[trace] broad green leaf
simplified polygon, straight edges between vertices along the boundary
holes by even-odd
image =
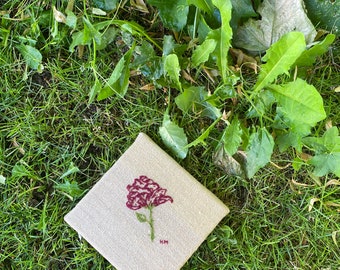
[[[84,17],[83,18],[83,23],[84,29],[81,31],[72,34],[72,42],[69,48],[69,52],[73,52],[75,47],[81,45],[88,45],[92,43],[94,39],[99,46],[101,43],[101,35],[99,31],[101,29],[94,26],[89,20]]]
[[[179,74],[181,69],[180,67],[178,58],[176,54],[170,54],[165,57],[164,65],[164,69],[166,73],[175,84],[176,82],[177,87],[181,90],[183,89],[179,80]]]
[[[314,149],[315,152],[319,154],[320,153],[334,153],[339,152],[340,154],[340,138],[338,128],[334,126],[326,131],[321,138],[319,137],[308,137],[303,139],[303,142],[307,145]]]
[[[228,52],[231,45],[232,30],[229,24],[231,17],[232,6],[230,0],[212,0],[212,3],[219,9],[221,17],[221,27],[217,29],[211,31],[208,35],[208,39],[214,39],[217,43],[216,49],[212,54],[216,59],[217,65],[220,71],[223,83],[227,83],[227,65],[228,67],[227,58]]]
[[[178,44],[173,37],[174,36],[166,35],[163,38],[163,57],[171,54],[175,54],[180,58],[186,51],[188,47],[188,45],[184,44]]]
[[[304,51],[300,56],[295,63],[295,65],[300,66],[309,66],[313,65],[316,60],[318,56],[320,56],[328,51],[329,47],[334,41],[336,36],[333,34],[328,34],[323,41],[320,42],[316,44],[309,49]]]
[[[195,146],[199,144],[206,145],[206,142],[204,141],[209,135],[211,131],[220,120],[220,118],[218,118],[196,139],[185,147],[188,148]]]
[[[102,40],[101,38],[101,34],[94,26],[89,20],[84,17],[83,16],[84,28],[84,35],[85,39],[90,40],[94,39],[97,44],[100,45]]]
[[[105,49],[108,45],[114,41],[119,31],[114,27],[108,27],[101,35],[101,43],[99,44],[97,44],[96,49],[99,50]]]
[[[68,194],[72,197],[79,197],[83,192],[83,190],[79,187],[77,182],[75,181],[69,182],[71,181],[66,180],[65,183],[62,183],[55,185],[55,188],[60,191],[64,192]]]
[[[247,148],[246,153],[247,160],[246,165],[247,177],[252,178],[258,170],[266,165],[270,161],[274,146],[274,141],[272,136],[268,132],[265,128],[261,128],[255,133],[251,135],[249,144]]]
[[[241,134],[242,136],[242,129],[240,128],[240,124],[237,118],[235,118],[231,123],[231,124],[226,127],[223,133],[221,140],[224,146],[225,151],[229,156],[233,156],[237,151],[242,141]]]
[[[21,44],[17,46],[17,48],[25,59],[25,61],[30,68],[40,71],[42,71],[43,68],[42,63],[42,56],[39,50],[29,45],[23,45]]]
[[[158,10],[159,11],[159,15],[165,27],[168,28],[178,31],[182,30],[186,24],[187,20],[187,16],[189,11],[189,5],[188,5],[186,0],[148,0],[147,2],[151,5],[155,6]]]
[[[186,147],[187,143],[188,145],[186,134],[185,134],[183,129],[181,128],[176,124],[170,120],[170,116],[169,115],[167,110],[164,116],[162,125],[159,129],[159,132],[162,139],[165,145],[178,157],[182,159],[186,157],[188,150]]]
[[[312,22],[320,28],[325,29],[334,33],[338,35],[340,34],[340,0],[304,0],[305,5],[308,12],[308,16],[311,18]]]
[[[192,63],[194,67],[196,67],[205,62],[208,61],[210,54],[215,50],[217,43],[217,41],[213,39],[206,39],[202,44],[197,47],[193,53],[192,58]]]
[[[261,66],[261,70],[259,75],[258,80],[254,87],[254,93],[257,93],[263,88],[276,79],[279,74],[287,73],[290,68],[305,49],[306,46],[303,34],[299,32],[290,32],[282,37],[280,40],[275,43],[267,50],[266,55],[262,58],[266,63]]]
[[[276,142],[279,148],[280,152],[284,152],[285,151],[290,147],[294,147],[298,152],[302,152],[302,149],[303,145],[302,140],[305,136],[309,134],[310,132],[309,127],[306,131],[305,128],[301,129],[297,128],[299,127],[293,126],[295,127],[291,127],[287,130],[282,132],[283,133],[276,132],[279,133],[276,138]]]
[[[107,11],[111,11],[115,9],[117,5],[118,1],[119,0],[93,0],[94,5],[98,8]]]
[[[208,96],[208,92],[206,91],[204,87],[198,87],[190,86],[192,87],[185,88],[183,92],[178,96],[177,96],[175,100],[176,104],[183,112],[187,113],[191,109],[194,113],[198,113],[202,116],[208,117],[214,120],[221,116],[220,110],[213,105],[207,100]]]
[[[230,23],[235,32],[239,25],[243,25],[242,24],[245,20],[250,18],[253,17],[257,17],[258,15],[255,11],[251,0],[241,0],[243,1],[237,0],[231,0],[232,6],[232,16],[231,21]]]
[[[114,94],[116,94],[120,96],[120,97],[124,97],[128,89],[130,74],[130,70],[129,66],[133,51],[134,51],[135,46],[133,45],[124,55],[119,61],[116,66],[109,79],[105,86],[100,91],[98,95],[97,100],[102,100]]]
[[[173,53],[174,53],[176,44],[175,45],[175,41],[173,37],[174,36],[169,35],[165,35],[163,38],[163,56],[167,56]]]
[[[323,100],[321,96],[314,86],[310,85],[305,81],[298,78],[297,80],[281,86],[279,85],[271,85],[268,89],[272,92],[278,103],[277,110],[278,113],[289,127],[303,130],[308,130],[321,120],[325,119],[326,115],[323,105]]]
[[[93,102],[95,99],[97,95],[100,91],[102,89],[102,85],[100,81],[96,78],[94,83],[90,90],[89,97],[89,104]]]
[[[339,167],[340,161],[340,152],[335,153],[323,154],[322,154],[314,156],[309,162],[309,163],[315,167],[313,173],[317,176],[324,176],[328,174],[329,173],[333,173],[338,177],[340,177],[340,165]]]
[[[147,218],[144,214],[136,212],[136,216],[138,220],[138,221],[142,223],[147,222]]]
[[[99,91],[98,100],[102,100],[114,94],[117,89],[114,89],[115,84],[119,79],[122,75],[125,65],[125,57],[123,56],[119,61],[115,67],[111,75],[103,88]]]
[[[76,28],[77,21],[77,17],[72,11],[68,10],[66,10],[67,17],[66,18],[66,25],[74,29]]]
[[[312,137],[304,138],[303,142],[314,150],[317,154],[308,162],[315,167],[313,173],[318,176],[324,176],[329,173],[333,173],[340,178],[340,139],[339,132],[337,127],[332,127],[325,132],[322,137]]]
[[[303,33],[308,44],[313,42],[316,32],[313,25],[308,18],[303,6],[303,0],[264,0],[257,11],[261,16],[260,20],[249,19],[248,21],[238,28],[235,34],[235,38],[233,40],[235,46],[257,53],[267,50],[271,45],[279,40],[283,35],[293,31],[297,31]]]
[[[274,125],[274,128],[286,130],[283,132],[278,134],[277,141],[281,152],[291,146],[295,147],[298,151],[302,151],[302,138],[306,136],[310,133],[311,128],[315,126],[317,122],[323,120],[326,116],[325,110],[324,110],[322,97],[314,87],[301,79],[297,79],[297,80],[281,86],[279,85],[270,85],[268,88],[273,94],[278,103],[277,106],[277,114]]]
[[[197,33],[198,35],[198,40],[201,44],[202,43],[206,40],[206,38],[211,30],[212,30],[209,26],[205,20],[203,16],[200,16],[200,19],[198,23]]]
[[[214,11],[214,7],[211,0],[187,0],[187,3],[190,5],[194,5],[200,9],[206,12],[211,15],[212,15]]]
[[[256,95],[253,102],[254,106],[255,107],[251,107],[249,111],[247,113],[247,117],[251,118],[254,117],[262,117],[271,107],[275,101],[275,99],[273,95],[270,91],[266,90],[263,91],[261,91],[257,96]]]

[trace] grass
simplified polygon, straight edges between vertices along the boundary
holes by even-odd
[[[160,91],[140,91],[137,78],[124,99],[113,97],[101,102],[88,103],[88,93],[94,79],[91,63],[92,51],[87,49],[82,59],[67,51],[69,45],[63,40],[55,41],[40,29],[43,35],[38,38],[39,42],[46,40],[49,45],[44,54],[44,71],[40,74],[26,68],[23,59],[14,48],[21,38],[29,36],[32,32],[29,19],[15,21],[3,20],[0,25],[0,41],[4,46],[0,46],[0,175],[6,177],[6,184],[0,184],[0,218],[1,222],[0,247],[0,269],[115,269],[81,238],[62,219],[114,163],[133,141],[139,132],[145,132],[158,144],[166,149],[157,133],[166,107],[167,94]],[[230,207],[231,212],[219,225],[188,261],[182,269],[340,269],[340,217],[339,213],[340,195],[340,186],[326,184],[332,177],[315,178],[308,167],[304,167],[297,175],[291,168],[281,169],[269,165],[250,180],[227,176],[212,163],[213,145],[192,147],[187,158],[178,162]],[[334,126],[340,124],[340,115],[338,107],[340,96],[333,89],[340,84],[340,44],[339,40],[332,46],[332,53],[328,53],[309,71],[308,80],[319,89],[324,99],[326,111]],[[99,51],[96,56],[97,69],[103,77],[108,77],[121,52],[113,47],[109,50]],[[18,6],[19,0],[6,4],[13,14],[31,14],[37,18],[50,7],[38,8],[40,1],[27,1],[26,5]],[[179,119],[186,128],[190,140],[196,139],[207,125],[193,116]],[[272,161],[283,166],[290,161],[290,155],[275,153]],[[80,170],[64,177],[75,165]],[[73,182],[77,184],[69,186],[65,191],[61,185]],[[320,199],[310,207],[313,198]],[[66,3],[56,2],[58,7]],[[292,179],[301,184],[293,184]],[[22,79],[27,73],[27,80]]]

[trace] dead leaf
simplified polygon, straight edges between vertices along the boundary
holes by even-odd
[[[184,70],[182,70],[181,73],[182,77],[186,80],[191,82],[192,83],[197,84],[195,80],[191,77],[191,75]]]
[[[336,203],[328,201],[323,204],[327,206],[340,207],[340,204],[338,203]]]
[[[53,6],[53,15],[56,21],[62,23],[66,23],[66,16],[61,12],[57,10],[55,6]]]
[[[147,84],[139,88],[140,90],[147,91],[151,91],[155,90],[155,88],[154,84],[150,83],[151,84]]]
[[[213,160],[214,164],[221,168],[223,171],[229,175],[244,177],[245,177],[245,173],[244,166],[245,168],[246,158],[245,153],[242,151],[237,151],[237,153],[232,156],[228,155],[224,150],[224,146],[220,146],[216,151],[213,156]]]
[[[337,233],[340,232],[340,231],[333,231],[332,233],[332,237],[333,241],[338,248],[337,238],[336,240],[337,236]]]
[[[92,8],[92,14],[102,16],[106,16],[107,14],[104,10],[97,8]]]
[[[238,28],[234,36],[234,42],[235,46],[251,51],[255,53],[263,52],[268,49],[271,45],[277,41],[285,34],[292,31],[297,31],[302,32],[305,36],[307,44],[312,43],[316,35],[315,28],[307,16],[303,6],[303,0],[264,0],[262,4],[259,7],[257,11],[261,16],[261,20],[250,19],[242,26]]]
[[[230,48],[230,50],[229,50],[231,54],[236,61],[237,66],[240,67],[243,65],[254,70],[255,74],[257,74],[257,63],[256,59],[246,54],[241,50],[240,49]]]
[[[17,148],[17,149],[23,156],[25,154],[25,150],[20,146],[16,140],[16,139],[14,136],[12,143],[15,148]]]
[[[325,187],[327,187],[331,185],[335,185],[340,186],[340,181],[335,179],[331,179],[333,180],[329,180],[325,185]]]
[[[144,13],[149,13],[149,11],[144,1],[142,0],[130,0],[130,1],[131,6],[135,7],[138,10]]]
[[[290,163],[286,164],[288,165],[283,166],[283,167],[278,165],[275,163],[271,161],[270,160],[270,164],[276,168],[280,170],[282,170],[287,168],[292,164]]]
[[[327,130],[333,127],[332,120],[330,120],[326,122],[325,126],[326,130]]]
[[[299,153],[297,154],[300,159],[306,162],[307,161],[311,159],[312,157],[312,156],[306,153],[302,152],[303,153]]]
[[[309,203],[308,211],[310,212],[312,210],[314,203],[320,201],[320,199],[316,198],[312,198]]]
[[[316,185],[310,185],[302,183],[300,183],[296,181],[293,179],[289,180],[291,181],[291,183],[297,186],[302,187],[312,187]]]

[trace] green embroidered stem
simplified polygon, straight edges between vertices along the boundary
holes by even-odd
[[[153,207],[152,205],[147,207],[149,211],[149,220],[148,222],[150,226],[151,231],[150,236],[152,241],[153,241],[155,237],[154,232],[153,220],[152,213]]]

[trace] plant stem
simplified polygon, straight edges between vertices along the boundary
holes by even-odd
[[[152,241],[153,241],[155,237],[154,232],[153,219],[152,214],[153,206],[148,206],[149,214],[149,219],[148,223],[149,223],[151,231],[150,236]]]

